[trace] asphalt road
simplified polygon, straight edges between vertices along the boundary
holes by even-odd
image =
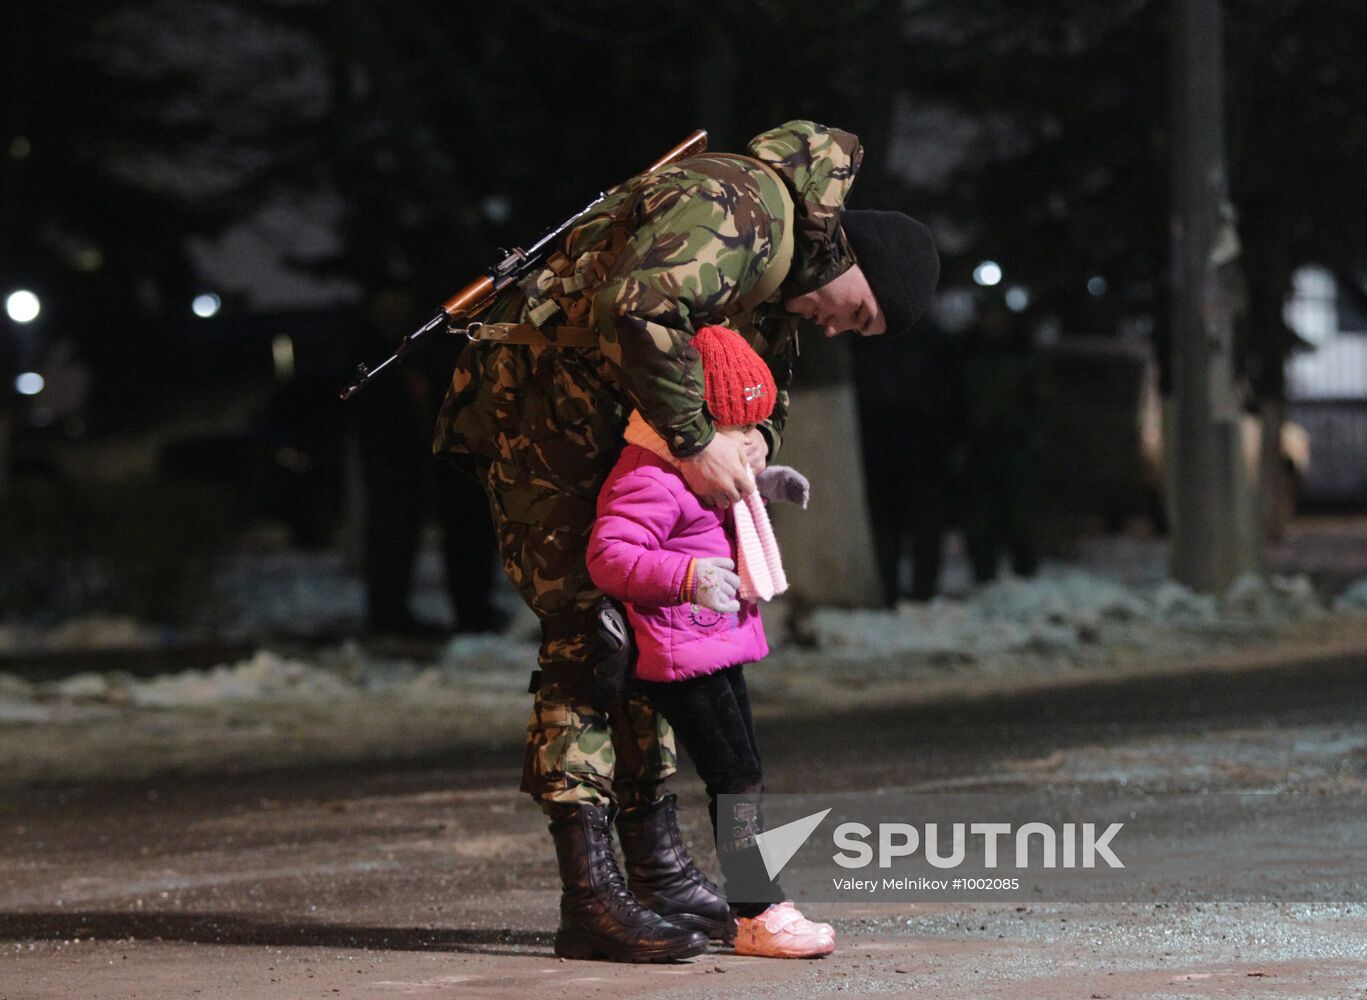
[[[557,896],[550,843],[537,810],[515,790],[520,758],[519,733],[509,733],[505,746],[494,751],[455,751],[419,761],[113,784],[72,784],[7,792],[0,807],[0,998],[227,997],[782,996],[899,994],[954,998],[1243,997],[1367,997],[1367,906],[1360,903],[1179,901],[1046,903],[1040,901],[811,904],[808,911],[838,928],[838,952],[821,962],[785,962],[737,957],[723,950],[671,967],[562,962],[549,953]],[[1175,792],[1241,789],[1303,794],[1305,824],[1334,823],[1346,846],[1323,860],[1326,898],[1363,898],[1367,773],[1367,663],[1343,659],[1285,669],[1083,686],[1027,696],[966,700],[836,715],[766,716],[759,727],[772,791],[1125,786]],[[680,781],[686,836],[711,864],[700,786],[690,776]],[[1240,863],[1275,874],[1288,860],[1257,840]],[[1202,835],[1220,835],[1218,816]]]

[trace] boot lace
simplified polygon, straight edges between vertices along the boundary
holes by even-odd
[[[672,809],[667,816],[669,832],[678,858],[682,859],[681,867],[688,878],[703,886],[706,890],[714,894],[720,895],[720,889],[696,864],[685,848],[677,823],[677,815]]]
[[[601,824],[595,824],[596,832],[601,835],[604,849],[598,853],[593,863],[598,877],[599,884],[617,906],[624,907],[629,913],[644,909],[627,886],[625,878],[617,863],[616,857],[611,846],[610,833],[612,826],[610,819]]]

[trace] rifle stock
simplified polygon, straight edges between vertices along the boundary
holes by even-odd
[[[402,361],[403,356],[431,332],[450,320],[471,319],[489,308],[501,291],[530,272],[544,260],[550,247],[606,196],[601,193],[585,207],[545,233],[527,250],[517,247],[504,252],[502,260],[487,272],[444,302],[435,316],[420,328],[403,338],[393,354],[372,368],[359,363],[354,381],[339,393],[341,399],[348,400],[358,393],[374,378]],[[705,152],[707,148],[707,132],[696,130],[642,172],[649,174],[679,160]]]

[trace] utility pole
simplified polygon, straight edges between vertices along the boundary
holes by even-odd
[[[1172,507],[1171,562],[1174,579],[1202,592],[1221,590],[1240,574],[1255,569],[1258,561],[1257,519],[1242,442],[1242,409],[1233,379],[1233,290],[1240,247],[1226,179],[1223,97],[1223,22],[1219,0],[1174,0],[1174,29],[1172,130],[1173,134],[1173,419],[1167,421],[1168,486]]]

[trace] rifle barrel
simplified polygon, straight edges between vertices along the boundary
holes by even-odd
[[[359,366],[357,378],[338,394],[343,401],[351,398],[363,389],[374,378],[389,368],[401,362],[403,357],[417,341],[446,322],[447,314],[440,311],[424,325],[405,337],[396,350],[387,358],[372,369],[363,365]]]

